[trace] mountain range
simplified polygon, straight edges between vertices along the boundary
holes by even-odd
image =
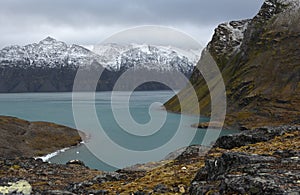
[[[2,75],[0,79],[0,92],[49,92],[72,91],[73,84],[76,73],[79,68],[88,71],[93,71],[94,68],[104,69],[97,86],[97,90],[112,90],[115,83],[122,73],[128,70],[139,70],[154,71],[166,75],[173,72],[179,72],[189,77],[199,56],[200,52],[168,46],[158,46],[142,44],[118,44],[114,43],[98,45],[95,45],[93,51],[78,45],[69,45],[63,42],[50,37],[47,37],[39,42],[22,46],[15,45],[6,47],[0,50],[0,74]],[[138,88],[141,90],[145,89],[150,90],[167,88],[163,85],[149,82]],[[134,77],[140,77],[136,73]]]

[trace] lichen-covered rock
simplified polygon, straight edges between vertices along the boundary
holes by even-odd
[[[20,181],[12,182],[8,182],[4,184],[4,183],[0,181],[0,194],[5,194],[3,195],[10,194],[17,194],[30,195],[32,191],[32,188],[30,184],[25,180],[18,180]]]

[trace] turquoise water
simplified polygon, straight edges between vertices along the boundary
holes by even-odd
[[[149,91],[147,92],[135,92],[130,95],[129,107],[130,115],[126,114],[126,98],[129,92],[116,92],[114,102],[115,113],[120,114],[117,120],[113,114],[111,104],[111,92],[97,92],[95,95],[95,102],[83,100],[79,102],[76,106],[81,109],[79,115],[80,121],[74,119],[72,107],[72,93],[31,93],[9,94],[0,94],[0,115],[6,115],[19,117],[31,121],[46,121],[53,122],[76,128],[76,124],[81,123],[80,129],[90,135],[90,139],[84,144],[61,153],[49,160],[50,162],[63,163],[73,159],[78,159],[84,161],[86,165],[92,168],[104,170],[113,170],[137,163],[160,160],[170,152],[186,145],[191,135],[193,138],[189,144],[201,144],[203,140],[206,130],[196,130],[189,125],[199,121],[207,121],[207,118],[200,118],[193,116],[181,115],[167,112],[161,109],[161,105],[155,102],[164,103],[174,95],[173,91]],[[156,148],[163,148],[170,140],[175,139],[178,134],[181,139],[177,139],[175,144],[171,144],[163,150],[156,152]],[[95,108],[98,121],[94,122],[90,110],[85,108]],[[131,115],[134,120],[140,126],[134,126],[127,118]],[[148,136],[135,135],[129,131],[138,133],[143,131]],[[111,140],[117,147],[106,144],[105,139]],[[227,130],[221,132],[221,135],[237,132]],[[106,134],[99,134],[99,123]],[[146,132],[152,128],[160,128],[153,132]],[[215,140],[205,140],[206,144]],[[161,127],[158,125],[159,121],[163,121]],[[176,132],[187,132],[183,134],[179,134]],[[143,130],[143,125],[148,128]],[[127,126],[127,130],[123,126]]]

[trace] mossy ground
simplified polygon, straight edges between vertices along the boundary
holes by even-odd
[[[300,131],[296,131],[289,133],[285,133],[281,136],[277,136],[273,139],[270,140],[266,142],[260,142],[253,144],[249,144],[245,146],[233,148],[234,149],[228,150],[220,148],[214,148],[209,152],[208,157],[217,157],[221,156],[224,152],[232,151],[233,152],[241,152],[253,155],[257,154],[258,155],[277,155],[275,154],[278,150],[287,151],[300,151]]]
[[[184,191],[187,192],[190,185],[191,180],[195,177],[195,175],[199,169],[204,165],[204,158],[202,157],[200,158],[194,159],[192,163],[184,163],[182,164],[175,161],[171,161],[164,165],[156,168],[147,172],[145,176],[141,177],[129,182],[127,181],[109,182],[102,184],[97,184],[92,186],[92,189],[104,189],[108,190],[113,194],[117,193],[124,194],[130,194],[135,192],[140,191],[146,192],[154,194],[160,194],[153,191],[154,187],[160,184],[162,184],[167,187],[170,191],[164,194],[176,194],[176,193],[180,194],[180,189],[182,194],[184,188]]]

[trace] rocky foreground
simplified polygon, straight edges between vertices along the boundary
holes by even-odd
[[[135,166],[113,172],[104,172],[90,169],[80,162],[76,161],[63,165],[51,164],[29,158],[16,158],[10,159],[0,158],[0,193],[7,192],[21,193],[46,194],[163,194],[281,194],[299,194],[300,190],[300,127],[283,126],[275,128],[261,128],[230,136],[226,136],[219,138],[213,147],[207,152],[207,148],[199,146],[191,146],[173,160],[173,154],[163,161]]]

